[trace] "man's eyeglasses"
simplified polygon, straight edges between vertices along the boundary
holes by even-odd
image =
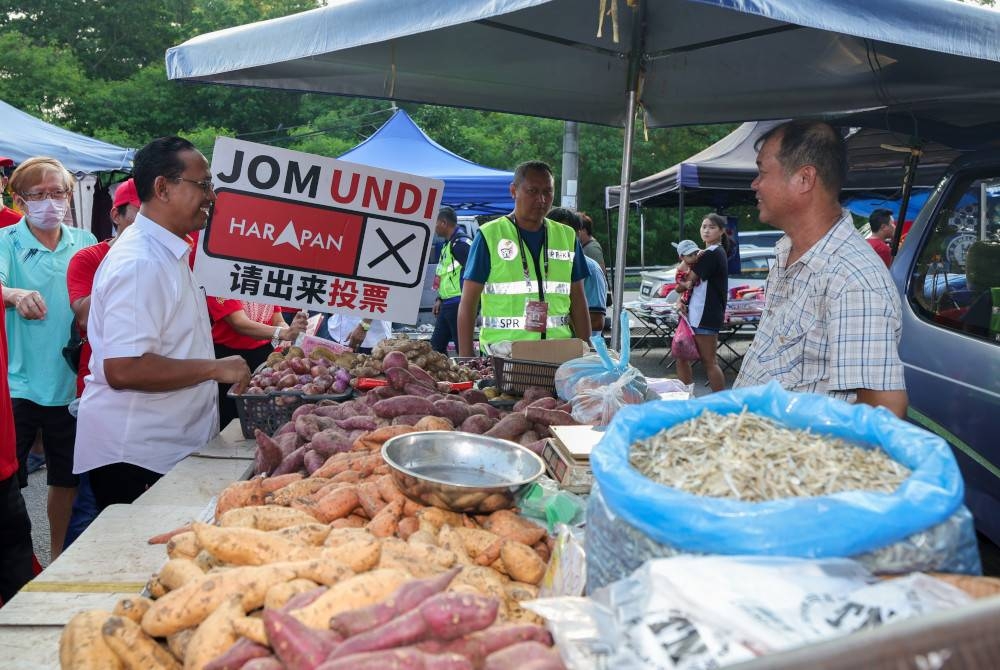
[[[199,187],[207,195],[210,191],[214,192],[214,186],[210,180],[193,180],[182,177],[172,177],[176,181],[185,182],[193,184]]]
[[[25,200],[35,202],[47,199],[65,199],[71,192],[68,188],[44,192],[29,192],[20,194]]]

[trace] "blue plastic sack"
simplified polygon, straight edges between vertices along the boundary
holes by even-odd
[[[646,382],[640,371],[630,365],[630,341],[627,312],[621,314],[622,334],[621,353],[618,360],[614,360],[603,339],[598,336],[592,336],[590,341],[596,353],[567,361],[559,366],[555,374],[554,382],[557,395],[565,401],[571,401],[577,393],[580,382],[586,380],[586,388],[595,388],[616,382],[623,376],[629,376],[628,384],[643,397],[646,390]]]
[[[690,553],[780,555],[809,558],[848,557],[878,549],[947,520],[961,506],[965,487],[953,455],[945,440],[895,417],[886,409],[851,404],[822,395],[789,393],[773,382],[769,385],[723,392],[686,402],[654,402],[622,408],[591,455],[592,469],[607,507],[612,513],[656,541]],[[745,407],[751,412],[773,419],[787,426],[880,446],[891,457],[911,469],[911,474],[893,494],[853,491],[818,497],[783,499],[757,503],[698,496],[653,482],[629,465],[630,445],[708,410],[721,414],[738,413]]]

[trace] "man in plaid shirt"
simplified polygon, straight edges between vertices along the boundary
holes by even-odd
[[[838,132],[824,122],[792,121],[776,127],[757,141],[759,174],[753,183],[760,219],[786,233],[776,246],[776,262],[771,270],[765,288],[766,309],[733,387],[753,386],[775,380],[790,391],[823,393],[849,401],[885,407],[903,418],[907,407],[903,370],[897,349],[901,331],[901,302],[887,268],[854,227],[850,213],[839,205],[838,196],[847,172],[846,147]]]

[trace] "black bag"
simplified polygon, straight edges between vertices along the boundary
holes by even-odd
[[[86,337],[81,337],[75,318],[71,324],[71,330],[69,339],[67,343],[62,349],[62,354],[66,362],[74,373],[78,373],[80,365],[81,356],[83,345],[87,342]]]

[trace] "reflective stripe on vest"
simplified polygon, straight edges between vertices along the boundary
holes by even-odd
[[[490,258],[490,273],[481,297],[483,325],[480,331],[480,342],[487,347],[499,341],[512,340],[541,340],[541,334],[523,329],[527,301],[538,299],[538,279],[533,258],[527,258],[529,280],[525,280],[521,255],[527,247],[522,247],[516,227],[506,216],[485,224],[479,229]],[[575,232],[571,227],[549,220],[544,220],[547,227],[548,269],[543,286],[545,300],[548,304],[548,321],[546,339],[565,339],[573,336],[570,326],[570,291],[573,262],[577,240]],[[499,251],[502,242],[505,249],[517,248],[517,255],[513,258],[502,258]],[[492,324],[515,324],[501,326]]]

